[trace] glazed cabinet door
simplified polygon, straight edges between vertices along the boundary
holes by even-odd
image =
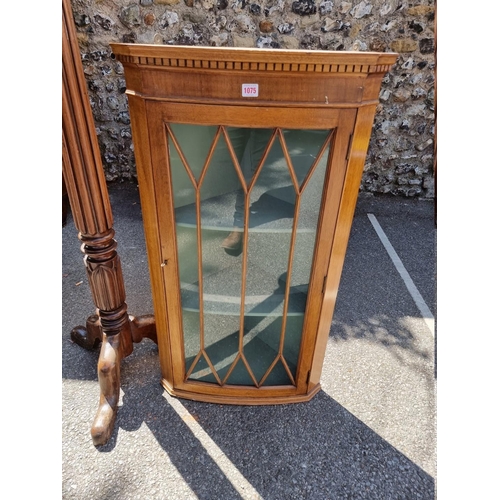
[[[326,278],[356,114],[356,110],[346,109],[268,108],[156,102],[145,102],[150,152],[149,188],[156,210],[156,234],[147,243],[158,247],[149,253],[158,260],[150,268],[163,283],[162,292],[153,294],[158,325],[166,324],[165,332],[159,332],[160,359],[165,387],[173,394],[196,398],[198,393],[223,403],[226,396],[233,402],[256,404],[256,398],[265,402],[304,398],[308,390],[311,350],[315,344],[322,308]]]

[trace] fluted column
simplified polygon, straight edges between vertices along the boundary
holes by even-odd
[[[93,347],[98,341],[102,341],[98,367],[98,374],[101,393],[99,407],[91,431],[94,444],[101,445],[107,442],[113,430],[120,390],[120,360],[132,352],[133,346],[131,328],[125,300],[125,291],[120,260],[116,250],[117,244],[114,238],[113,219],[94,123],[86,86],[71,8],[70,0],[63,0],[62,47],[63,72],[62,77],[62,129],[63,175],[74,220],[80,241],[92,296],[97,309],[96,314],[90,321],[94,328],[77,328],[72,333],[73,339],[85,347]]]

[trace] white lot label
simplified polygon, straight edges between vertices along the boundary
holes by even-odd
[[[259,85],[257,84],[242,84],[242,96],[245,97],[258,97],[259,93]]]

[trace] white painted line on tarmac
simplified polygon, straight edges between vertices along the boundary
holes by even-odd
[[[204,430],[201,426],[179,400],[164,392],[163,395],[168,402],[187,426],[219,468],[244,500],[262,500],[261,496],[258,492],[240,472],[237,468]]]
[[[434,335],[435,329],[435,319],[429,308],[418,290],[410,276],[386,235],[375,216],[375,215],[371,213],[367,215],[371,223],[400,275],[419,310],[426,324],[432,335]]]

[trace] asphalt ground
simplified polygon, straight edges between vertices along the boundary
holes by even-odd
[[[76,230],[70,214],[62,235],[62,498],[69,500],[210,499],[381,499],[434,499],[436,491],[436,361],[435,351],[436,283],[436,231],[434,205],[432,201],[366,196],[359,196],[321,378],[322,390],[308,403],[251,407],[211,404],[171,398],[161,387],[157,345],[148,339],[134,345],[134,352],[121,362],[121,398],[114,431],[108,444],[95,448],[89,433],[99,401],[97,366],[99,350],[88,351],[71,342],[70,329],[83,324],[94,311]],[[116,237],[124,276],[129,314],[137,316],[153,313],[138,189],[135,184],[109,185]]]

